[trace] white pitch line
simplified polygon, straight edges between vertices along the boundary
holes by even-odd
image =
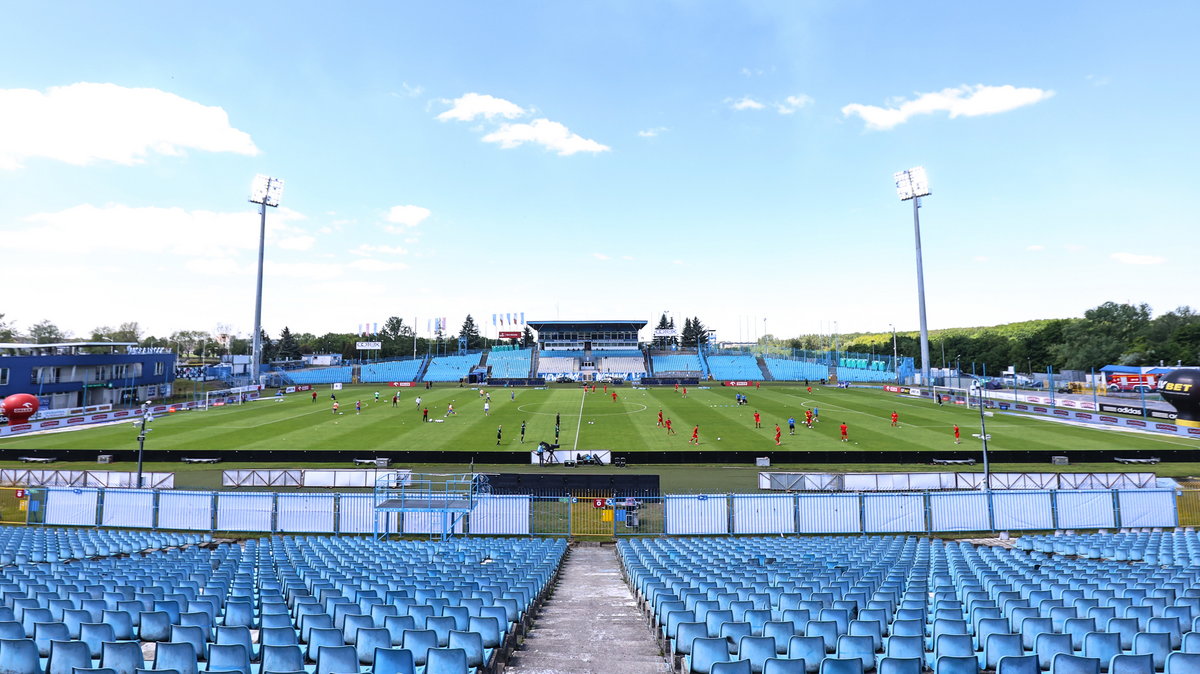
[[[577,427],[572,451],[577,450],[579,433],[582,425],[582,413],[587,394],[586,391],[581,391],[581,403],[577,423]]]

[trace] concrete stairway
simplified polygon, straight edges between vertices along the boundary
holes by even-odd
[[[623,582],[614,547],[609,545],[583,544],[570,548],[552,595],[543,603],[521,648],[515,651],[505,670],[505,674],[655,674],[671,670],[627,585]]]

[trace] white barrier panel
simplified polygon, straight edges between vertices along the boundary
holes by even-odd
[[[222,486],[231,487],[303,487],[303,470],[252,470],[222,470]]]
[[[208,531],[212,529],[212,510],[213,492],[191,492],[181,491],[179,492],[163,492],[159,494],[159,504],[158,527],[165,529],[195,530]]]
[[[136,472],[108,471],[35,470],[20,469],[2,469],[0,473],[0,486],[45,486],[94,487],[133,487],[136,482]],[[143,473],[143,485],[150,488],[173,488],[174,473]]]
[[[1045,530],[1054,528],[1054,523],[1050,492],[1044,491],[992,491],[994,526],[999,530]]]
[[[728,534],[728,503],[725,495],[698,494],[698,495],[665,496],[665,533],[670,534]]]
[[[388,468],[362,469],[304,470],[302,481],[304,487],[359,488],[374,488],[377,479],[388,474],[397,474],[406,478],[411,475],[411,470],[406,469],[400,470]]]
[[[402,512],[403,534],[441,534],[449,528],[449,523],[453,522],[453,532],[460,535],[463,531],[463,518],[462,513],[452,512]]]
[[[1178,526],[1175,490],[1137,490],[1135,491],[1118,491],[1118,500],[1120,511],[1120,527],[1165,527]]]
[[[1113,506],[1113,495],[1111,491],[1060,491],[1056,493],[1057,528],[1081,529],[1096,528],[1113,528],[1117,526]]]
[[[528,535],[530,531],[531,497],[522,495],[481,495],[477,497],[474,509],[470,512],[469,529],[472,534]]]
[[[154,493],[147,490],[138,490],[105,490],[104,494],[101,526],[152,528],[154,524]]]
[[[776,534],[795,533],[795,498],[790,495],[733,495],[733,531],[738,534]]]
[[[819,473],[763,472],[759,472],[759,488],[781,491],[841,491],[842,483],[840,475]]]
[[[1152,473],[1064,473],[1059,475],[1059,489],[1068,489],[1101,490],[1108,489],[1132,489],[1151,488],[1155,487],[1156,474]]]
[[[335,496],[331,494],[277,494],[277,531],[289,533],[320,533],[334,531],[334,510]]]
[[[994,473],[991,477],[993,489],[1021,490],[1055,489],[1058,485],[1058,473]]]
[[[925,519],[924,498],[923,494],[866,494],[863,498],[864,533],[913,533],[926,531]]]
[[[370,494],[341,494],[339,502],[338,525],[338,531],[342,533],[372,533],[374,529],[374,496]]]
[[[988,494],[980,492],[945,492],[943,493],[930,493],[931,530],[938,532],[973,531],[984,531],[990,529],[988,505]]]
[[[72,525],[95,526],[97,521],[97,512],[98,490],[85,488],[65,489],[52,488],[47,490],[46,513],[44,523],[51,525]]]
[[[797,494],[798,533],[862,533],[859,496],[851,494],[827,494],[815,495]]]
[[[268,532],[272,530],[272,513],[274,505],[274,493],[240,493],[220,492],[217,497],[217,531],[239,531]]]

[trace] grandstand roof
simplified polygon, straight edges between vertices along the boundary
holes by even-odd
[[[555,320],[551,321],[527,321],[528,325],[535,330],[552,329],[564,330],[575,329],[595,329],[602,328],[625,329],[641,329],[647,325],[647,321],[643,320]]]

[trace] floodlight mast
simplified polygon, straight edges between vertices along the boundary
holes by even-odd
[[[260,204],[260,240],[259,244],[254,327],[252,342],[251,381],[254,385],[259,383],[262,357],[261,332],[261,319],[266,211],[267,206],[278,207],[283,189],[283,180],[260,174],[255,176],[252,186],[252,192],[248,202]]]
[[[919,218],[920,198],[931,194],[924,167],[915,167],[911,169],[895,173],[894,177],[898,195],[902,201],[913,200],[913,210],[919,309],[921,364],[921,386],[929,386],[931,381],[928,331],[927,324]]]

